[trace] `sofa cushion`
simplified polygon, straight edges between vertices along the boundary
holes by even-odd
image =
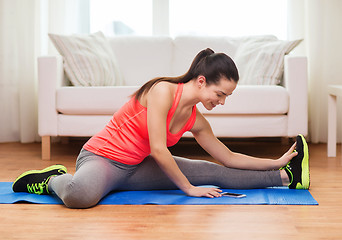
[[[56,96],[56,107],[57,111],[64,114],[75,115],[111,115],[119,109],[123,104],[129,100],[129,96],[135,92],[139,87],[119,86],[113,87],[107,86],[109,87],[62,87],[57,89]]]
[[[57,99],[56,103],[58,112],[71,115],[79,114],[84,115],[107,115],[111,115],[120,108],[139,87],[118,86],[116,87],[62,87],[57,90]],[[288,93],[285,88],[278,86],[238,86],[232,95],[227,98],[225,106],[217,106],[211,111],[206,110],[201,104],[198,104],[198,109],[205,114],[209,115],[212,114],[285,114],[288,112],[289,102],[289,98]]]
[[[284,68],[284,56],[294,49],[302,40],[288,41],[277,40],[266,38],[251,38],[244,41],[243,40],[237,49],[234,59],[240,74],[240,84],[253,85],[275,85],[280,84],[283,76]]]
[[[227,115],[207,115],[206,118],[210,124],[212,128],[214,135],[218,137],[272,137],[287,136],[288,124],[288,119],[286,115],[229,115],[227,118]],[[182,137],[190,137],[193,135],[189,132],[185,132],[187,133]]]
[[[156,37],[130,36],[120,37],[110,38],[108,39],[116,57],[125,81],[125,85],[130,86],[134,86],[141,85],[150,80],[156,77],[167,76],[171,76],[171,70],[173,54],[173,38],[160,36]]]
[[[172,67],[172,72],[174,76],[179,76],[184,74],[189,68],[193,60],[198,53],[203,49],[210,48],[216,52],[223,52],[233,58],[237,47],[237,42],[233,38],[225,37],[213,37],[191,36],[182,36],[174,38],[174,55],[172,64],[173,68]]]
[[[287,91],[284,87],[278,86],[243,86],[238,85],[233,94],[226,99],[225,105],[220,105],[216,106],[213,110],[209,111],[204,108],[202,104],[198,104],[198,109],[203,113],[207,115],[214,114],[287,114],[289,107],[289,96]]]
[[[76,136],[87,137],[92,136],[101,131],[106,124],[112,119],[112,115],[73,115],[59,114],[57,122],[58,134],[60,136]]]
[[[64,58],[64,69],[67,76],[71,83],[76,86],[107,86],[122,85],[122,77],[114,55],[108,42],[102,32],[98,32],[90,35],[74,35],[68,36],[52,34],[48,34],[56,48]]]

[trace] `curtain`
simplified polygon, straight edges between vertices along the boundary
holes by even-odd
[[[37,133],[38,124],[37,109],[37,56],[55,53],[54,49],[50,43],[47,34],[49,32],[62,34],[81,33],[89,33],[89,1],[79,0],[29,0],[25,1],[17,0],[0,0],[0,142],[8,142],[19,141],[24,143],[38,141],[39,137]]]
[[[0,0],[0,7],[0,74],[0,141],[17,141],[28,142],[36,140],[37,124],[36,84],[35,77],[35,59],[37,52],[35,48],[35,18],[37,9],[35,5],[28,1]]]
[[[312,143],[327,142],[327,86],[330,84],[342,84],[342,45],[340,44],[342,37],[342,1],[338,0],[288,0],[288,34],[290,39],[304,38],[303,44],[296,51],[308,57],[308,76],[309,80],[308,85],[309,91],[308,95],[309,101],[309,137]],[[338,134],[337,138],[340,143],[341,141],[342,124],[338,124]],[[338,113],[338,122],[342,122],[342,111]],[[342,103],[340,99],[338,103],[338,108],[342,110]]]

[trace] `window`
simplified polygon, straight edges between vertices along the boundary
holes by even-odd
[[[102,31],[105,35],[109,36],[118,35],[152,35],[152,0],[90,0],[90,32]]]
[[[170,0],[170,35],[173,36],[185,34],[206,35],[225,35],[229,36],[260,35],[269,34],[274,35],[281,39],[287,39],[287,0],[184,0]]]
[[[256,35],[272,34],[281,39],[287,39],[287,0],[124,0],[90,0],[90,30],[93,32],[101,30],[107,35],[111,36],[116,35],[152,35],[165,34],[174,37],[178,35],[204,35],[213,36],[223,35],[235,37],[235,36]]]

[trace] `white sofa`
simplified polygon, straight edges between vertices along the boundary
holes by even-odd
[[[68,86],[63,69],[63,58],[59,56],[43,56],[38,58],[39,100],[39,134],[42,138],[42,159],[50,159],[50,138],[56,136],[92,136],[102,129],[116,111],[129,99],[129,95],[145,82],[157,76],[173,76],[180,75],[186,72],[194,56],[201,50],[210,47],[216,52],[224,52],[233,58],[239,45],[238,41],[225,37],[184,37],[173,38],[166,37],[124,37],[110,38],[110,44],[114,52],[125,82],[125,86],[89,87],[80,87]],[[232,96],[228,98],[224,106],[217,106],[213,111],[207,111],[199,103],[198,107],[210,122],[214,133],[218,137],[240,138],[251,137],[294,137],[299,133],[307,135],[308,127],[307,100],[307,58],[287,55],[284,60],[284,76],[282,85],[239,85]],[[184,137],[191,137],[190,133]]]

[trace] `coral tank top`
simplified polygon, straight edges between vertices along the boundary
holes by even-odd
[[[85,149],[93,153],[113,160],[122,163],[130,165],[135,165],[141,163],[150,153],[150,148],[147,121],[147,108],[143,106],[133,97],[119,110],[115,113],[110,121],[102,130],[87,141],[83,147]],[[175,145],[180,139],[183,134],[191,129],[195,122],[196,118],[196,106],[193,106],[192,113],[189,119],[180,131],[174,134],[169,131],[169,125],[179,103],[183,89],[183,83],[179,83],[175,94],[175,98],[167,116],[167,146],[169,147]]]

